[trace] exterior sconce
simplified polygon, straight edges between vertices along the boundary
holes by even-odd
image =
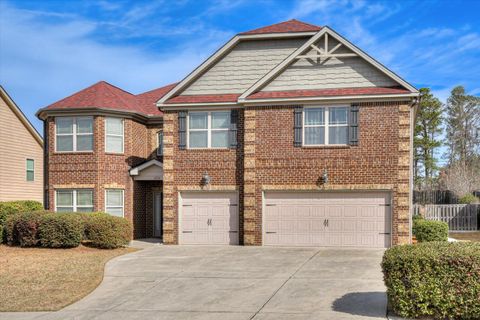
[[[322,180],[323,184],[327,184],[328,182],[328,173],[326,169],[324,169],[322,176]]]
[[[210,184],[211,178],[208,174],[209,173],[205,172],[204,173],[202,176],[201,184],[204,186],[206,186]]]

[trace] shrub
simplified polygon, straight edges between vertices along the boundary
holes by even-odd
[[[404,245],[391,248],[386,251],[383,257],[382,266],[389,304],[395,313],[405,318],[432,317],[436,319],[477,319],[480,312],[480,243],[466,243],[430,242],[413,245]]]
[[[73,215],[69,213],[50,213],[42,217],[38,229],[40,245],[44,247],[55,248],[66,248],[79,246],[82,240],[84,230],[83,223],[78,215]]]
[[[126,219],[105,214],[96,213],[91,215],[86,219],[85,228],[85,235],[90,244],[95,247],[109,249],[121,247],[127,245],[132,238],[132,224]]]
[[[0,244],[4,242],[4,229],[3,225],[0,225]]]
[[[7,218],[9,216],[17,213],[26,212],[38,211],[43,209],[43,205],[40,202],[31,200],[26,200],[22,201],[18,201],[0,202],[0,225],[3,225]]]
[[[469,204],[476,203],[480,202],[480,199],[472,194],[467,194],[459,198],[459,203],[464,204]]]
[[[413,225],[412,231],[415,236],[419,242],[442,241],[448,241],[448,224],[444,222],[431,220],[417,219]]]
[[[48,213],[48,211],[35,211],[33,212],[29,212],[17,213],[8,217],[5,223],[6,240],[9,245],[14,245],[18,244],[23,247],[34,246],[38,244],[38,228],[41,220],[44,215]]]

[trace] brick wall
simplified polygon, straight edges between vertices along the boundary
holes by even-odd
[[[240,237],[246,245],[260,245],[262,241],[262,191],[273,186],[277,189],[293,190],[299,188],[305,190],[321,190],[320,178],[325,168],[328,172],[329,178],[328,188],[339,190],[349,189],[362,190],[380,189],[391,191],[393,199],[392,217],[393,223],[393,244],[409,243],[409,216],[410,108],[407,102],[360,103],[359,126],[360,141],[358,146],[309,148],[293,146],[293,106],[261,107],[248,107],[240,113],[240,122],[238,134],[239,145],[237,150],[178,150],[178,120],[176,111],[168,111],[164,117],[165,146],[164,165],[164,230],[166,243],[178,243],[178,190],[198,189],[203,172],[207,171],[212,178],[211,187],[219,189],[235,186],[240,193]]]
[[[139,204],[145,197],[142,193],[146,192],[146,188],[133,181],[129,174],[128,170],[150,158],[154,153],[153,134],[161,129],[161,124],[147,128],[145,125],[131,119],[125,119],[124,126],[124,154],[113,154],[105,153],[105,122],[103,116],[95,116],[94,121],[94,152],[55,153],[55,124],[53,116],[47,119],[49,139],[48,188],[50,210],[55,210],[55,189],[73,189],[88,188],[94,190],[94,211],[105,211],[105,189],[110,188],[124,189],[124,217],[134,222],[134,237],[144,237],[146,226],[146,209]],[[138,213],[138,217],[133,217]],[[153,141],[148,143],[145,141]]]

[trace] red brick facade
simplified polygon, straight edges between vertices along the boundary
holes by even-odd
[[[331,147],[294,147],[294,122],[293,106],[246,107],[239,112],[238,148],[234,149],[220,150],[207,149],[203,150],[179,150],[178,145],[178,119],[176,111],[166,111],[164,115],[165,154],[164,161],[164,242],[174,244],[178,243],[178,191],[199,188],[202,175],[206,170],[212,179],[210,188],[221,190],[238,189],[240,200],[240,244],[262,245],[262,199],[263,191],[272,189],[277,190],[386,190],[391,192],[393,199],[392,222],[392,244],[408,243],[410,239],[409,231],[410,153],[411,148],[410,135],[410,120],[411,114],[410,101],[403,102],[390,102],[360,103],[359,120],[359,146]],[[330,176],[328,186],[318,182],[325,168]]]
[[[113,154],[105,152],[105,122],[103,116],[94,116],[94,139],[93,152],[81,152],[59,153],[55,151],[55,117],[48,117],[46,123],[48,127],[48,148],[47,181],[49,202],[47,209],[55,210],[55,189],[92,189],[94,193],[94,211],[105,211],[105,189],[112,188],[124,190],[124,216],[133,222],[135,239],[152,236],[152,204],[147,200],[152,198],[152,187],[161,188],[161,181],[146,182],[142,181],[134,181],[129,174],[129,169],[138,165],[149,159],[156,158],[157,132],[161,130],[162,124],[147,125],[128,118],[124,118],[124,154]]]

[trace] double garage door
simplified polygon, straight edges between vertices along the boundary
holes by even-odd
[[[263,233],[263,244],[273,246],[348,246],[371,247],[389,247],[391,227],[390,197],[388,193],[377,192],[268,192],[264,196]],[[195,192],[181,193],[180,234],[180,244],[238,244],[239,238],[239,227],[238,198],[237,193]]]

